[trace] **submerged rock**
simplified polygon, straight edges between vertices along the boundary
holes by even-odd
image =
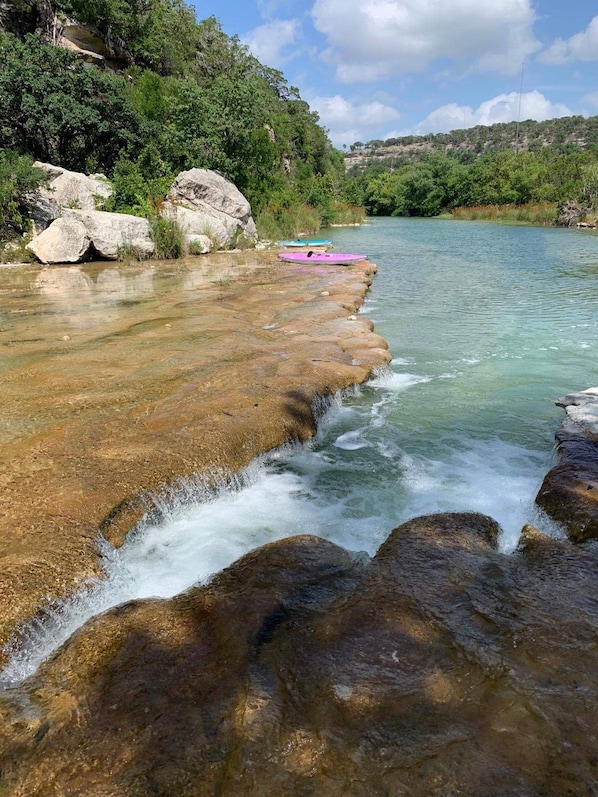
[[[536,498],[537,503],[550,515],[564,525],[570,538],[575,542],[598,537],[598,387],[561,397],[556,403],[565,409],[567,416],[556,436],[558,457],[557,465],[549,471]]]
[[[132,602],[95,619],[74,636],[10,701],[3,700],[2,762],[7,790],[14,795],[113,794],[140,795],[419,795],[588,795],[598,790],[597,550],[552,540],[529,528],[519,552],[509,557],[496,551],[497,524],[476,514],[447,514],[419,518],[396,529],[371,561],[313,537],[289,538],[254,551],[203,585],[173,599]]]

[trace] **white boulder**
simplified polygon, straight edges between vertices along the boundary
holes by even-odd
[[[188,234],[184,236],[186,248],[189,253],[196,255],[209,253],[212,249],[213,245],[211,239],[207,235],[197,234]]]
[[[96,197],[101,200],[107,199],[112,193],[112,189],[107,178],[101,174],[86,175],[82,173],[74,172],[45,163],[35,162],[35,166],[45,171],[49,179],[49,186],[39,190],[40,197],[50,203],[60,208],[76,208],[81,210],[92,211],[96,209]]]
[[[85,211],[66,208],[63,212],[63,219],[74,219],[83,225],[93,245],[94,249],[100,257],[110,260],[117,260],[122,253],[127,250],[142,258],[151,256],[154,250],[154,246],[150,233],[150,226],[147,219],[126,214],[112,213],[100,211]]]
[[[46,264],[65,263],[78,263],[85,259],[89,252],[91,245],[91,239],[84,224],[75,218],[59,218],[51,223],[47,229],[33,239],[27,246],[41,262]]]
[[[242,236],[255,243],[257,239],[257,233],[252,216],[249,202],[232,182],[214,171],[203,169],[193,169],[180,173],[176,178],[168,195],[165,213],[166,217],[175,217],[186,235],[207,235],[217,247],[228,247],[235,244],[238,237]]]

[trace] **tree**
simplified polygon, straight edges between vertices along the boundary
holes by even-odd
[[[36,159],[52,162],[73,170],[110,170],[122,154],[131,152],[143,145],[147,130],[132,104],[125,98],[125,81],[121,78],[86,67],[67,51],[44,44],[38,37],[29,36],[22,42],[10,34],[0,35],[0,61],[3,65],[0,75],[0,146],[29,154]]]
[[[26,230],[28,223],[28,208],[27,197],[41,185],[47,182],[47,176],[44,171],[33,166],[33,160],[28,156],[20,156],[13,152],[4,151],[0,150],[0,243]]]

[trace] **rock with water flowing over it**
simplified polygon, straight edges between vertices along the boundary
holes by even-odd
[[[598,787],[598,604],[598,550],[551,539],[527,526],[515,556],[497,551],[498,526],[490,519],[476,514],[445,514],[414,519],[395,530],[371,560],[310,536],[282,540],[248,554],[208,583],[173,599],[134,602],[97,617],[73,637],[22,689],[0,702],[2,762],[7,794],[52,797],[65,794],[188,795],[372,795],[505,795],[557,797],[593,794]]]
[[[556,435],[558,456],[557,465],[548,472],[536,499],[537,503],[552,517],[564,525],[570,538],[575,542],[598,537],[598,388],[591,388],[562,397],[555,403],[565,409],[567,416]]]

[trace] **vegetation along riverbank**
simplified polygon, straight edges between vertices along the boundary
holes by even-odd
[[[598,211],[598,117],[572,117],[540,123],[504,124],[436,135],[416,136],[353,144],[344,154],[332,146],[316,114],[279,72],[260,63],[236,37],[227,36],[213,17],[198,21],[189,5],[173,0],[161,0],[141,6],[108,0],[93,5],[76,0],[14,0],[0,6],[0,198],[0,260],[17,260],[29,257],[24,248],[31,233],[30,195],[47,182],[47,174],[33,165],[36,160],[84,174],[102,173],[113,188],[109,198],[97,197],[97,209],[147,217],[157,235],[171,239],[170,247],[155,247],[176,257],[182,250],[161,216],[163,201],[177,174],[193,167],[216,170],[232,181],[250,202],[260,239],[277,240],[332,224],[357,224],[368,214],[433,216],[448,212],[459,218],[503,219],[545,224],[595,224]]]
[[[365,206],[371,215],[397,215],[434,216],[449,212],[457,218],[496,220],[571,226],[578,223],[594,224],[598,218],[598,117],[569,117],[540,123],[527,120],[518,127],[515,123],[481,126],[444,134],[395,138],[386,141],[356,142],[345,156],[349,179],[344,192],[352,202]]]

